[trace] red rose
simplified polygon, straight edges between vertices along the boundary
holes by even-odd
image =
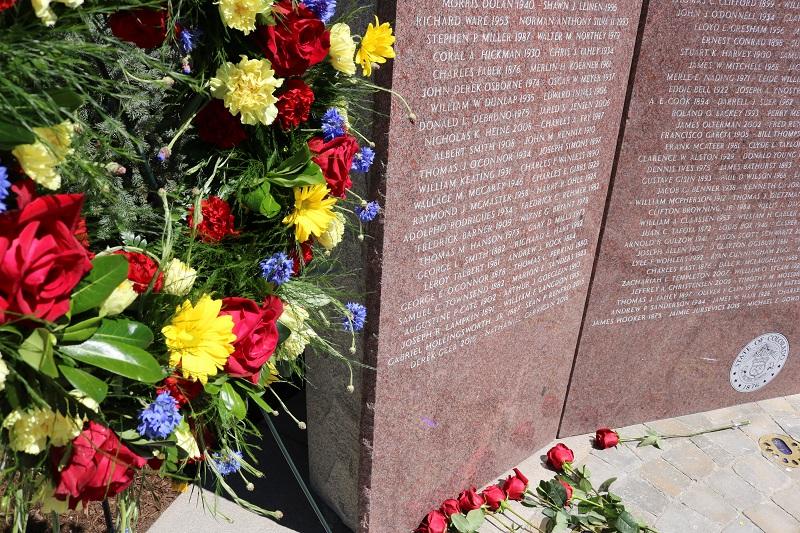
[[[572,498],[573,493],[573,489],[572,486],[562,480],[558,480],[559,482],[564,488],[566,492],[567,497],[566,499],[565,506],[568,506]]]
[[[198,112],[193,121],[201,140],[222,149],[230,149],[236,147],[247,138],[247,134],[240,120],[228,111],[221,100],[213,99]]]
[[[226,201],[216,196],[212,196],[207,199],[202,200],[201,205],[202,220],[197,227],[197,231],[201,238],[204,242],[215,243],[220,241],[227,236],[240,234],[234,228],[234,219],[230,207]],[[194,206],[190,206],[187,220],[191,228],[194,221]]]
[[[293,7],[292,0],[283,0],[272,8],[277,20],[275,25],[258,27],[256,34],[256,43],[270,62],[278,77],[300,76],[310,67],[324,60],[330,50],[330,33],[325,29],[325,25],[314,13],[301,3]]]
[[[574,462],[574,452],[563,444],[559,443],[547,452],[547,461],[555,470],[559,471],[563,470],[564,464]]]
[[[235,297],[224,298],[221,314],[231,316],[234,323],[233,333],[237,336],[234,345],[234,352],[229,356],[224,370],[232,376],[247,378],[254,384],[258,383],[261,369],[274,352],[279,339],[276,321],[281,315],[283,311],[283,305],[280,299],[274,295],[270,295],[265,299],[263,304],[260,308],[256,302],[245,298]]]
[[[467,513],[472,510],[479,508],[486,503],[484,496],[477,493],[474,487],[460,493],[458,500],[460,508],[463,513]]]
[[[16,2],[16,0],[0,0],[0,12],[1,12],[14,6]]]
[[[11,187],[11,191],[15,194],[16,198],[17,208],[22,209],[30,203],[37,197],[36,192],[36,185],[34,181],[27,177],[15,181]]]
[[[119,440],[112,430],[90,420],[87,428],[72,441],[71,455],[61,470],[59,468],[68,447],[55,448],[51,457],[56,486],[53,496],[62,501],[67,501],[71,509],[75,509],[78,502],[99,501],[118,494],[127,488],[132,481],[136,470],[142,468],[148,461],[135,454]]]
[[[486,503],[490,510],[495,511],[499,508],[501,503],[506,499],[506,493],[500,487],[496,485],[492,485],[486,489],[481,493],[485,499]]]
[[[346,193],[352,186],[350,172],[355,154],[359,152],[359,147],[355,138],[349,135],[344,135],[326,142],[320,137],[314,137],[308,143],[310,149],[315,155],[312,160],[319,165],[333,195],[345,199]]]
[[[166,10],[134,9],[135,10],[120,11],[111,15],[108,20],[108,25],[115,36],[120,39],[132,43],[141,48],[154,48],[162,45],[166,37],[167,31],[167,20],[168,16]]]
[[[132,282],[134,290],[140,294],[146,292],[157,272],[157,277],[153,283],[152,292],[160,292],[163,287],[163,272],[158,272],[158,264],[146,254],[135,252],[118,251],[114,254],[125,256],[128,261],[128,280]]]
[[[444,501],[442,504],[440,509],[443,514],[448,517],[453,514],[461,514],[460,504],[458,500],[450,498]]]
[[[284,130],[289,130],[295,128],[308,119],[312,105],[315,99],[314,94],[310,87],[302,79],[290,79],[284,85],[284,89],[278,99],[276,106],[278,110],[277,121]]]
[[[178,376],[171,376],[166,378],[162,384],[156,389],[157,393],[168,392],[177,403],[179,408],[183,407],[200,395],[203,391],[203,384],[199,381],[192,381],[186,380]]]
[[[440,510],[432,510],[415,530],[415,533],[446,533],[447,529],[447,518]]]
[[[613,430],[609,428],[601,428],[596,431],[595,444],[599,449],[605,449],[617,446],[619,442],[619,435]]]
[[[64,315],[69,309],[71,292],[84,276],[92,267],[87,251],[75,236],[79,223],[83,199],[83,194],[59,194],[45,196],[33,199],[20,210],[8,211],[0,215],[0,324],[16,319],[23,315],[31,315],[45,320],[54,321]]]
[[[313,255],[312,240],[310,239],[298,245],[300,246],[300,253],[299,255],[297,249],[292,249],[287,256],[293,261],[293,275],[297,276],[301,272],[302,268],[308,265],[313,259]],[[300,255],[302,255],[302,260],[301,262]]]
[[[528,480],[518,469],[514,469],[515,475],[507,477],[503,485],[503,489],[511,500],[519,501],[522,500],[528,485]]]

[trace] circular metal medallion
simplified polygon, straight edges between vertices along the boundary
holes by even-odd
[[[740,392],[752,392],[760,389],[773,380],[784,367],[789,354],[789,343],[787,338],[779,333],[767,333],[754,339],[741,350],[734,362],[730,372],[730,382],[733,388]]]

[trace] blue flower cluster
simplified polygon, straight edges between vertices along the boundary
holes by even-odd
[[[327,142],[335,138],[345,135],[345,122],[344,118],[336,108],[329,108],[322,117],[321,129],[322,129],[324,140]]]
[[[371,222],[376,218],[380,211],[380,207],[377,201],[370,201],[364,207],[358,206],[355,208],[355,212],[359,219],[363,222]]]
[[[375,153],[373,149],[369,147],[362,147],[360,151],[355,154],[352,165],[351,170],[365,173],[369,171],[374,161]]]
[[[151,405],[141,411],[139,415],[139,424],[137,428],[138,433],[149,440],[164,440],[169,436],[182,421],[182,416],[179,412],[178,405],[174,398],[167,392],[161,392]]]
[[[363,330],[367,316],[367,311],[365,307],[358,303],[350,302],[345,305],[349,313],[343,319],[343,327],[345,331],[356,332]]]
[[[276,285],[281,285],[290,280],[294,269],[294,262],[283,252],[277,252],[270,257],[261,261],[259,264],[262,272],[262,277]]]
[[[335,13],[336,7],[336,0],[304,0],[303,3],[318,17],[325,23],[328,23]]]
[[[178,36],[178,40],[181,51],[185,54],[191,53],[197,45],[197,42],[203,34],[202,30],[198,28],[189,28],[183,27]]]
[[[0,213],[7,211],[7,206],[4,201],[8,197],[11,184],[8,178],[8,172],[6,167],[0,165]]]
[[[216,453],[212,455],[212,457],[219,472],[222,476],[227,476],[240,470],[241,466],[242,453],[238,451],[229,451],[229,450],[222,453]]]

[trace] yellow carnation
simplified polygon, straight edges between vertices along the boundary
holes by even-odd
[[[101,316],[113,316],[121,313],[134,302],[138,294],[134,289],[134,285],[131,281],[126,279],[115,288],[102,304],[99,312]]]
[[[56,168],[73,151],[71,147],[72,136],[74,132],[74,125],[67,120],[58,125],[50,127],[42,127],[32,128],[38,140],[32,144],[18,145],[11,152],[17,159],[24,172],[33,180],[48,189],[54,190],[59,188],[61,184],[61,177]]]
[[[185,296],[190,292],[195,282],[197,274],[196,270],[174,257],[167,266],[164,272],[164,281],[163,292],[177,296]]]
[[[3,391],[5,387],[5,383],[6,379],[10,372],[8,367],[5,361],[1,357],[0,353],[0,391]]]
[[[179,367],[184,378],[205,384],[209,376],[213,376],[224,367],[229,355],[234,351],[232,344],[236,339],[233,329],[234,325],[233,320],[229,315],[219,315],[223,300],[214,300],[208,295],[203,295],[194,307],[188,299],[179,307],[170,324],[161,329],[170,355],[169,364],[174,367]]]
[[[258,14],[263,14],[270,10],[272,3],[270,0],[221,0],[218,2],[220,15],[224,24],[228,27],[242,31],[246,35],[256,29],[256,18]]]
[[[330,47],[329,54],[331,63],[335,69],[345,74],[352,75],[356,74],[356,66],[354,61],[354,57],[356,49],[356,44],[351,35],[351,29],[347,24],[341,23],[336,23],[330,29]]]
[[[32,6],[37,17],[47,26],[53,26],[56,22],[57,18],[55,13],[51,7],[51,3],[62,3],[70,8],[75,8],[83,4],[83,0],[32,0]]]
[[[356,55],[356,59],[362,68],[363,75],[367,77],[371,75],[373,64],[381,64],[385,63],[387,59],[395,57],[395,52],[392,47],[395,41],[395,37],[392,29],[389,23],[380,24],[376,15],[374,25],[370,23],[361,41],[361,45]]]
[[[239,64],[228,62],[218,68],[215,76],[210,81],[212,95],[217,98],[222,99],[226,108],[234,115],[239,115],[243,124],[254,125],[260,123],[264,125],[269,125],[276,119],[278,112],[276,105],[277,99],[274,94],[275,90],[282,85],[283,80],[275,77],[270,61],[265,59],[258,60],[242,55]]]
[[[319,237],[327,230],[335,216],[332,209],[337,200],[328,196],[330,192],[326,185],[322,184],[308,187],[294,187],[295,205],[295,210],[283,219],[283,224],[295,226],[295,234],[297,242],[306,242],[312,234]]]
[[[330,251],[340,244],[343,238],[345,227],[345,218],[343,214],[339,212],[334,212],[335,218],[332,220],[327,229],[318,239],[321,245]]]
[[[56,411],[53,415],[53,422],[50,431],[50,436],[51,444],[58,447],[65,446],[80,434],[82,427],[82,420],[78,418],[65,416]]]
[[[36,407],[23,410],[16,409],[7,416],[3,423],[3,427],[9,431],[9,446],[14,450],[34,455],[38,454],[45,450],[48,437],[54,446],[64,446],[77,437],[81,430],[82,425],[78,419],[64,416],[60,413],[55,413],[48,408]]]
[[[293,360],[303,353],[310,341],[317,336],[316,332],[306,324],[310,314],[303,307],[289,303],[286,303],[282,314],[278,321],[288,329],[291,333],[276,350],[275,357],[278,360]]]

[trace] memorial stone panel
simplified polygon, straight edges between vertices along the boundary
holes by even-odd
[[[636,71],[632,73],[633,93],[573,378],[561,431],[563,435],[593,431],[597,425],[621,425],[706,410],[800,391],[800,368],[790,353],[800,347],[800,160],[800,2],[763,0],[660,0],[649,3]]]
[[[413,122],[397,99],[393,102],[389,119],[382,262],[377,348],[368,362],[377,369],[364,374],[368,387],[361,480],[363,485],[360,528],[377,532],[411,530],[430,506],[466,487],[486,483],[554,437],[560,417],[586,295],[614,154],[640,10],[640,0],[578,1],[506,0],[398,0],[396,7],[397,59],[392,68],[392,88],[408,100],[417,118]]]

